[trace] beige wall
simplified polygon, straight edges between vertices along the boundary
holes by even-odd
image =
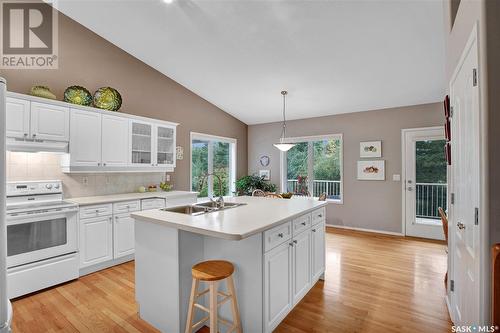
[[[59,70],[1,70],[0,75],[7,79],[9,91],[27,93],[32,85],[46,85],[62,100],[64,88],[73,85],[83,85],[92,92],[103,86],[114,86],[121,94],[123,98],[122,112],[180,123],[177,135],[177,144],[184,147],[184,159],[177,162],[177,166],[172,178],[175,184],[176,189],[187,190],[189,186],[190,161],[189,136],[190,131],[229,137],[237,139],[237,175],[241,176],[247,172],[247,125],[238,120],[130,55],[67,17],[59,14]],[[142,179],[142,175],[132,175],[138,182]],[[79,182],[71,182],[74,186],[78,186]],[[77,188],[75,193],[81,190]]]
[[[344,141],[344,204],[338,204],[330,203],[327,209],[327,223],[350,227],[379,230],[398,233],[402,232],[402,217],[401,182],[392,180],[392,174],[402,174],[401,165],[401,129],[436,126],[440,126],[443,120],[441,103],[430,104],[381,110],[299,120],[287,122],[287,135],[292,137],[342,133]],[[259,161],[260,156],[267,155],[271,158],[270,170],[273,183],[279,184],[280,174],[279,170],[280,164],[279,151],[271,145],[279,138],[281,123],[272,123],[248,126],[248,150],[249,174],[265,168],[260,166]],[[386,181],[360,181],[356,179],[357,162],[359,158],[359,142],[373,140],[382,140],[383,159],[386,160]]]

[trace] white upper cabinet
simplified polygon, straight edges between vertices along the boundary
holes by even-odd
[[[6,101],[6,133],[8,150],[29,152],[46,151],[67,153],[61,157],[62,170],[67,173],[76,172],[171,172],[175,169],[176,123],[153,119],[77,105],[9,92]]]
[[[157,125],[155,130],[156,138],[156,143],[155,147],[156,153],[156,159],[155,166],[160,166],[164,165],[171,166],[175,166],[175,147],[176,143],[175,139],[175,126],[169,126]]]
[[[30,130],[30,101],[15,98],[7,97],[6,100],[6,136],[16,138],[24,138],[29,136]]]
[[[102,166],[106,167],[109,166],[127,166],[129,161],[129,119],[122,117],[104,114],[102,117]]]
[[[67,142],[69,139],[69,108],[60,106],[35,102],[31,102],[27,100],[7,97],[6,110],[6,136],[14,138],[22,138],[30,140],[39,140],[60,141]]]
[[[97,167],[101,167],[101,113],[93,112],[75,109],[71,109],[70,126],[70,145],[69,149],[70,163],[70,167],[86,166]]]
[[[31,102],[31,118],[30,125],[32,139],[62,141],[69,141],[69,125],[70,115],[69,108],[54,105]]]
[[[130,149],[131,163],[133,166],[152,167],[154,166],[153,157],[153,125],[150,123],[134,120],[130,120]]]

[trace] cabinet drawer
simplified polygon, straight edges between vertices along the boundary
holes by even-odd
[[[127,201],[115,203],[113,205],[113,214],[127,213],[132,212],[139,211],[141,206],[139,200],[136,200],[132,201]]]
[[[141,210],[159,209],[165,207],[165,199],[161,198],[154,198],[150,199],[145,199],[141,200]]]
[[[264,249],[266,252],[277,246],[283,242],[289,240],[291,237],[292,232],[291,227],[291,222],[287,222],[264,232]]]
[[[323,208],[313,211],[311,215],[312,215],[312,225],[318,224],[319,223],[325,221],[326,217],[326,210],[323,206]]]
[[[100,205],[93,205],[80,207],[80,219],[99,217],[103,216],[112,215],[112,204],[104,204]]]
[[[311,227],[311,214],[307,214],[299,217],[293,220],[292,225],[293,223],[293,234],[296,235],[305,230]]]

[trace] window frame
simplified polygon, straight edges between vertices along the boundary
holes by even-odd
[[[312,136],[288,137],[286,141],[292,143],[311,142],[315,141],[336,139],[341,141],[341,144],[339,157],[340,167],[339,165],[340,175],[340,200],[332,199],[327,199],[328,203],[343,204],[344,202],[344,183],[343,162],[344,158],[343,156],[344,148],[343,133],[339,133],[337,134],[316,135]],[[280,151],[280,186],[281,192],[287,191],[287,152]]]
[[[193,161],[192,148],[193,140],[216,141],[230,144],[229,155],[229,168],[230,172],[229,189],[229,196],[231,196],[235,189],[237,162],[237,139],[228,137],[219,136],[191,131],[190,134],[189,148],[190,150],[190,176],[189,187],[190,191],[193,191],[193,177],[192,173],[193,169]],[[212,145],[209,145],[208,154],[208,171],[209,173],[213,172],[213,154],[211,159],[210,155],[214,151],[209,147]],[[213,197],[213,177],[208,177],[208,196],[199,198],[208,198]]]

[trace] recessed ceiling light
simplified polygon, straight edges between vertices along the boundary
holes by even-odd
[[[171,4],[174,0],[163,0],[163,2],[167,4]]]

